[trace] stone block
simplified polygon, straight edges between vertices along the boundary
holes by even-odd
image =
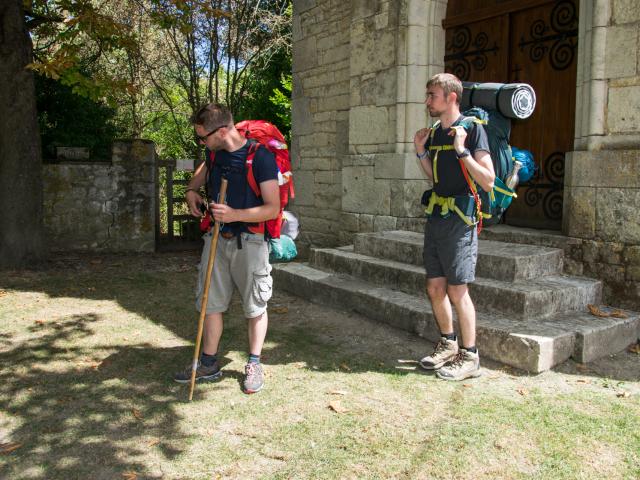
[[[340,173],[335,171],[320,171],[315,173],[315,183],[326,184],[333,184],[341,180]]]
[[[640,131],[640,86],[631,86],[627,87],[610,88],[609,91],[607,122],[610,132],[615,133],[632,132],[636,132]]]
[[[637,220],[640,209],[640,189],[627,189],[604,188],[597,189],[596,204],[597,213],[596,218],[596,235],[603,240],[608,241],[633,244],[640,244],[640,224]]]
[[[637,52],[638,46],[638,25],[625,25],[618,27],[609,27],[607,31],[606,42],[606,59],[605,76],[608,78],[615,78],[628,77],[636,75],[636,56],[630,57],[630,52]],[[635,9],[640,11],[640,8]]]
[[[625,280],[637,282],[640,282],[640,266],[628,266],[626,270],[625,276]]]
[[[423,66],[409,65],[407,67],[406,100],[409,103],[419,104],[423,114],[426,115],[424,103],[426,95],[426,84],[428,80],[426,70]]]
[[[615,24],[620,24],[636,22],[640,21],[640,10],[638,6],[637,0],[613,0],[613,19]],[[599,3],[610,3],[608,2],[596,2]]]
[[[380,106],[388,106],[396,104],[396,93],[398,86],[397,72],[395,68],[390,68],[379,72],[378,72],[375,78],[375,105]]]
[[[592,23],[586,27],[588,28],[599,26],[609,26],[612,19],[612,13],[613,1],[598,1],[596,2],[588,2],[590,3],[584,6],[587,8],[591,8]],[[635,0],[629,0],[633,2]]]
[[[357,78],[357,85],[353,85],[356,78],[352,77],[351,81],[352,89],[353,90],[357,88],[358,92],[357,97],[360,99],[358,104],[353,103],[354,95],[352,90],[352,99],[351,108],[361,105],[364,106],[372,106],[377,104],[377,89],[376,74],[366,74]]]
[[[311,171],[297,171],[295,174],[295,179],[296,191],[295,204],[301,206],[314,204],[314,173]]]
[[[407,26],[406,45],[406,64],[423,66],[428,64],[427,51],[427,47],[428,43],[427,38],[427,31],[426,27],[420,26]]]
[[[373,215],[365,214],[360,214],[359,217],[359,232],[371,232],[373,231],[374,221],[374,217]]]
[[[428,180],[415,155],[412,151],[411,153],[395,154],[382,154],[376,156],[376,178],[392,178],[410,180],[418,180],[423,183],[424,189],[431,188],[432,181]]]
[[[595,234],[596,224],[596,189],[591,187],[570,187],[564,189],[563,216],[564,230],[569,236],[583,238],[593,238]]]
[[[343,191],[342,204],[343,211],[357,213],[366,213],[380,215],[389,215],[390,211],[390,181],[378,180],[374,178],[374,167],[344,167],[342,171],[342,187]]]
[[[380,136],[382,131],[386,135],[388,127],[388,112],[386,107],[380,107],[365,106],[361,107],[356,107],[351,109],[349,121],[349,145],[372,144],[384,143],[384,138]]]
[[[384,231],[395,230],[397,221],[396,217],[388,216],[376,216],[374,220],[374,231]]]
[[[337,154],[340,155],[346,154],[348,152],[349,142],[349,123],[348,119],[344,120],[340,120],[336,121],[336,130],[335,145]]]
[[[372,16],[376,14],[380,7],[381,0],[352,0],[352,16],[353,20],[367,18]]]
[[[421,211],[420,217],[412,218],[398,218],[397,224],[397,228],[400,230],[412,232],[419,233],[423,232],[425,227],[425,221],[424,216]]]
[[[405,123],[406,127],[405,134],[405,141],[412,143],[416,131],[431,124],[429,117],[428,117],[424,103],[410,103],[405,105],[405,116],[406,114]]]
[[[623,258],[625,263],[634,266],[640,266],[640,245],[633,245],[631,246],[627,246],[623,252]]]
[[[297,98],[292,100],[292,131],[293,135],[304,135],[313,133],[313,122],[311,113],[309,109],[309,98]]]
[[[602,150],[600,151],[575,151],[568,154],[567,171],[565,177],[566,185],[573,187],[595,187],[636,188],[640,183],[640,150]]]
[[[351,75],[358,75],[380,71],[394,66],[396,58],[395,52],[396,46],[394,30],[367,30],[362,26],[357,26],[352,32],[350,49],[351,53],[350,57]]]
[[[343,213],[340,217],[340,228],[349,232],[359,232],[359,219],[360,215],[353,213]]]
[[[618,352],[623,350],[637,337],[638,323],[638,315],[628,311],[628,317],[624,319],[608,318],[601,318],[595,319],[592,317],[585,318],[584,325],[579,325],[576,337],[576,347],[573,356],[576,361],[583,363],[589,362],[605,356],[609,354]]]
[[[423,212],[423,207],[420,203],[420,198],[425,188],[425,182],[417,180],[394,180],[391,185],[391,214],[397,217],[419,217]]]
[[[309,37],[294,43],[293,48],[292,63],[293,61],[292,70],[295,73],[300,72],[317,66],[317,56],[316,37]]]
[[[351,52],[349,43],[347,43],[331,47],[331,48],[322,52],[319,56],[319,65],[331,65],[342,60],[349,60]]]

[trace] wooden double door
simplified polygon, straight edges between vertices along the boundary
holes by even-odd
[[[575,113],[578,27],[578,0],[525,0],[511,1],[489,0],[449,0],[447,10],[447,16],[443,23],[446,33],[445,69],[464,81],[508,83],[526,82],[535,89],[537,100],[535,112],[528,120],[512,120],[511,145],[533,152],[538,171],[531,180],[520,185],[517,191],[518,196],[505,215],[505,222],[512,225],[551,229],[561,229],[565,153],[573,149]]]

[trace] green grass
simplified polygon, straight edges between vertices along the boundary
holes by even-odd
[[[464,383],[446,383],[397,360],[416,358],[430,346],[415,336],[367,321],[358,316],[314,305],[277,291],[273,300],[269,334],[263,355],[268,380],[264,392],[249,397],[240,393],[240,382],[246,355],[246,325],[236,301],[226,318],[222,349],[224,374],[220,382],[197,385],[193,403],[187,402],[188,388],[171,382],[170,374],[190,362],[197,315],[193,303],[196,256],[167,255],[93,259],[82,257],[56,263],[41,271],[7,272],[0,281],[0,444],[19,443],[19,448],[0,456],[0,479],[118,479],[133,471],[137,478],[188,479],[236,478],[313,479],[354,478],[441,479],[465,478],[506,479],[640,478],[640,357],[629,353],[605,360],[587,371],[578,371],[571,362],[557,371],[529,377],[483,360],[486,371],[482,378]],[[338,414],[329,407],[335,402],[348,411]],[[628,365],[625,376],[617,374],[621,361]]]

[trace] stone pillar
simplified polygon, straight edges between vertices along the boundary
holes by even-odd
[[[113,174],[118,184],[118,193],[104,206],[113,217],[113,223],[109,230],[110,250],[146,251],[150,252],[155,250],[155,212],[157,199],[156,194],[157,167],[154,142],[136,139],[132,140],[114,142],[112,153]]]
[[[309,246],[326,246],[339,244],[340,231],[349,220],[342,217],[341,206],[342,193],[340,156],[347,152],[349,131],[348,117],[349,103],[349,24],[351,12],[351,1],[295,0],[293,6],[293,41],[292,143],[291,150],[296,196],[289,207],[300,217],[301,233],[297,241],[300,253],[304,256]]]
[[[575,151],[568,153],[565,172],[563,231],[566,235],[582,239],[582,247],[576,250],[573,259],[581,265],[579,273],[604,280],[604,302],[639,309],[640,307],[640,139],[640,89],[639,63],[640,12],[634,0],[596,0],[592,2],[581,2],[576,113]]]
[[[423,223],[419,200],[423,191],[430,187],[414,154],[413,134],[428,123],[424,102],[426,82],[430,75],[443,70],[444,50],[444,31],[440,25],[446,11],[446,0],[354,0],[339,2],[332,0],[294,1],[293,33],[294,41],[293,57],[292,150],[297,192],[291,208],[301,217],[302,233],[299,246],[323,246],[351,243],[354,233],[397,228],[421,230]]]

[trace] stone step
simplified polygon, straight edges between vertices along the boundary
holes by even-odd
[[[478,240],[478,259],[476,271],[477,276],[507,281],[535,279],[543,276],[562,273],[563,251],[559,249],[539,246],[524,245],[487,240]],[[360,234],[356,235],[354,246],[355,252],[373,257],[385,258],[415,265],[423,265],[423,234],[405,231],[386,231],[380,232]]]
[[[543,246],[560,249],[565,251],[578,240],[564,235],[559,231],[510,226],[505,224],[498,224],[485,229],[481,233],[480,238],[486,240],[497,241],[525,245]]]
[[[601,282],[589,279],[562,275],[549,275],[535,279],[507,282],[490,278],[477,277],[475,282],[469,285],[471,296],[479,311],[503,314],[518,318],[544,317],[567,311],[583,309],[590,303],[597,304],[601,302],[602,290]],[[380,286],[387,286],[409,294],[424,295],[425,277],[424,267],[382,258],[376,258],[354,252],[348,246],[337,249],[312,249],[309,261],[311,267],[350,275]]]
[[[539,372],[547,370],[573,356],[577,361],[586,362],[607,354],[618,352],[634,340],[640,332],[640,321],[638,315],[627,311],[628,317],[624,319],[594,317],[584,313],[572,312],[544,319],[517,319],[491,314],[477,313],[477,342],[481,355],[530,372]],[[355,311],[368,317],[417,334],[433,341],[438,341],[438,331],[429,302],[424,297],[393,290],[347,275],[323,271],[312,267],[306,263],[275,264],[273,271],[276,288],[282,289],[319,304]]]

